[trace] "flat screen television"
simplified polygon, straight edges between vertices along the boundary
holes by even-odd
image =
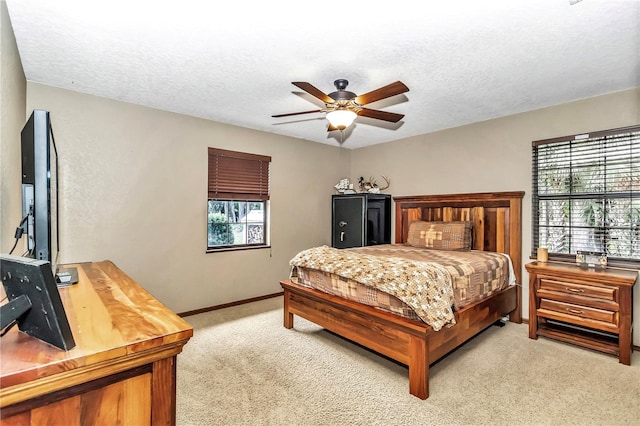
[[[25,256],[50,262],[54,272],[57,265],[59,248],[58,225],[58,157],[50,119],[50,112],[42,110],[34,110],[21,131],[22,194],[22,213],[27,219],[23,225],[23,229],[27,236],[27,251]]]
[[[27,235],[27,250],[23,256],[49,262],[53,273],[59,285],[69,285],[78,282],[77,270],[73,268],[60,268],[58,264],[60,250],[59,237],[59,174],[58,155],[49,112],[44,110],[34,109],[21,132],[22,195],[22,215],[24,219],[22,225],[22,232]]]

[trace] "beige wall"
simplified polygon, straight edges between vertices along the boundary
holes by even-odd
[[[348,150],[199,119],[29,82],[27,88],[27,109],[49,110],[59,155],[61,261],[66,263],[110,259],[174,311],[183,312],[277,292],[281,290],[278,282],[289,275],[288,261],[299,251],[310,246],[330,243],[330,202],[333,185],[348,172],[351,154]],[[209,146],[271,156],[271,250],[265,249],[206,254],[207,150]]]
[[[385,175],[391,178],[391,186],[386,192],[396,195],[441,194],[475,192],[512,191],[525,191],[523,206],[523,265],[528,260],[531,247],[531,142],[536,140],[640,124],[640,88],[630,90],[455,128],[356,150],[352,153],[351,178],[355,182],[359,176],[376,176]],[[634,307],[636,324],[640,323],[640,284],[635,289]],[[524,287],[524,316],[528,318],[528,276],[523,267]],[[640,345],[640,326],[634,329],[634,344]]]
[[[14,233],[21,219],[21,190],[20,133],[26,117],[26,82],[19,56],[5,1],[0,1],[0,168],[2,172],[0,176],[0,252],[8,253],[14,244]],[[24,237],[15,249],[14,254],[21,254],[25,251]]]

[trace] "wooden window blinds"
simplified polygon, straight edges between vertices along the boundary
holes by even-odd
[[[208,198],[213,199],[233,199],[265,201],[269,199],[269,167],[272,157],[213,148],[208,148]]]

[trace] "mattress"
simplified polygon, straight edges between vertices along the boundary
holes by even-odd
[[[387,244],[373,246],[344,249],[349,252],[382,257],[388,260],[399,259],[407,259],[417,262],[431,262],[439,264],[449,273],[453,294],[452,309],[456,310],[487,297],[504,289],[514,282],[512,265],[508,256],[500,253],[481,251],[453,251],[422,248],[399,244]],[[371,306],[409,318],[420,321],[421,317],[406,303],[394,296],[369,285],[315,268],[293,266],[291,276],[293,281],[305,286]]]

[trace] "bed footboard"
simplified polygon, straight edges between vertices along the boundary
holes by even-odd
[[[292,283],[289,279],[280,282],[284,292],[284,327],[289,329],[294,327],[294,315],[300,316],[345,338],[408,366],[410,394],[422,399],[429,398],[429,365],[491,325],[496,321],[516,309],[516,290],[513,286],[487,299],[471,305],[456,313],[456,325],[436,332],[427,324],[406,318],[365,305]]]

